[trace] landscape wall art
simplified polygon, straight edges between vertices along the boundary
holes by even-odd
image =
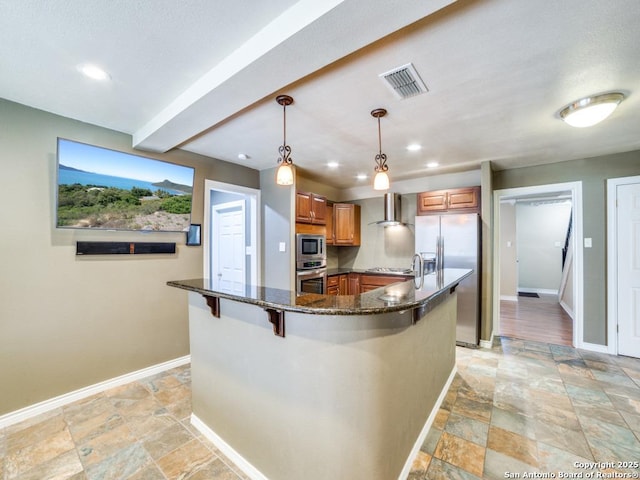
[[[144,231],[188,231],[191,219],[192,198],[194,175],[193,168],[59,138],[57,153],[57,165],[56,226],[60,228],[98,229]]]

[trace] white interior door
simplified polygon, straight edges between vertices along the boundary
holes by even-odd
[[[214,206],[212,223],[213,227],[213,250],[211,270],[213,278],[214,288],[220,291],[241,295],[245,294],[246,274],[245,217],[245,208],[243,200],[238,202],[231,202]]]
[[[618,354],[640,358],[640,183],[617,185],[617,270],[618,274],[617,283],[618,337]]]

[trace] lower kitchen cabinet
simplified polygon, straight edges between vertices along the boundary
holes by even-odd
[[[409,280],[413,278],[412,276],[368,274],[355,272],[351,272],[347,274],[330,275],[327,279],[327,295],[355,295],[366,292],[394,283]]]
[[[348,274],[348,289],[347,294],[351,295],[355,295],[360,293],[360,274],[358,273],[352,272]]]
[[[346,295],[350,294],[349,289],[348,274],[340,274],[338,275],[332,275],[327,278],[327,295]]]
[[[360,293],[362,293],[394,283],[399,282],[405,281],[414,278],[409,276],[391,275],[382,275],[360,274]]]
[[[339,275],[339,290],[340,294],[349,294],[348,285],[349,287],[348,279],[348,275],[346,274],[342,274],[344,275]]]

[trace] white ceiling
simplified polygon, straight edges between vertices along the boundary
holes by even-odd
[[[381,106],[389,111],[382,121],[382,151],[387,154],[391,181],[475,168],[490,159],[498,169],[547,163],[640,149],[640,55],[640,2],[636,0],[299,0],[240,1],[231,0],[0,0],[0,97],[79,120],[131,134],[134,147],[155,152],[179,148],[259,169],[275,167],[282,138],[282,109],[274,99],[283,92],[294,97],[294,104],[287,108],[287,143],[291,146],[294,163],[312,177],[341,189],[370,183],[378,147],[377,124],[370,111]],[[629,96],[604,123],[587,129],[575,129],[558,120],[557,111],[567,103],[587,95],[612,90],[622,91]],[[412,61],[430,92],[404,100],[397,99],[377,75]],[[76,71],[77,64],[91,61],[104,67],[113,78],[101,83],[88,80]],[[419,152],[407,152],[409,142],[423,145]],[[368,181],[355,180],[356,173],[369,173]],[[431,171],[424,166],[433,160],[441,166]],[[331,171],[325,164],[337,160],[339,168]],[[249,156],[249,160],[238,161],[239,152]]]

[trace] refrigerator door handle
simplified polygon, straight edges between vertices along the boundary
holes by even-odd
[[[444,267],[444,236],[438,236],[436,243],[436,271],[442,271]]]
[[[412,262],[412,267],[414,270],[414,284],[416,289],[421,289],[423,285],[424,279],[424,261],[421,254],[416,253],[413,257]],[[417,269],[416,266],[416,260],[417,262]]]

